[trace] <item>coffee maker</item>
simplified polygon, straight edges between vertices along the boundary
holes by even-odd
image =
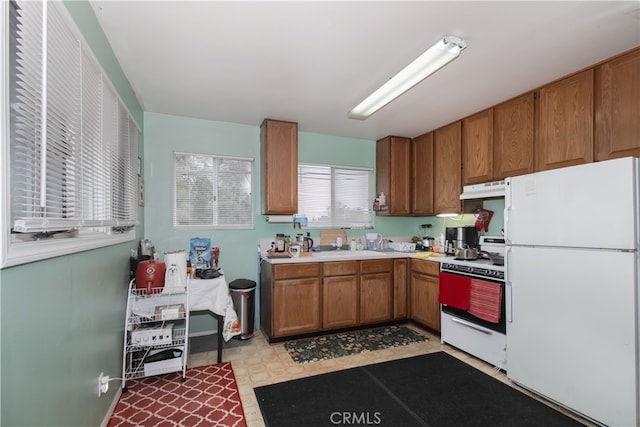
[[[446,227],[445,243],[446,253],[451,255],[455,254],[456,249],[468,247],[471,248],[477,248],[479,243],[479,233],[475,226],[464,226],[460,227]]]

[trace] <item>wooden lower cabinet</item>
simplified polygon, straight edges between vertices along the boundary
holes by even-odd
[[[440,328],[439,280],[439,263],[430,261],[412,259],[409,289],[410,295],[410,318],[415,321],[439,332]]]
[[[404,319],[408,317],[408,282],[407,280],[409,264],[409,259],[395,259],[393,265],[394,269],[393,274],[394,289],[393,302],[393,319]]]
[[[410,261],[405,258],[400,259],[384,259],[315,263],[273,264],[263,262],[261,267],[260,304],[261,327],[270,341],[277,340],[298,335],[309,334],[409,318],[409,295],[408,276]]]
[[[265,266],[261,269],[261,317],[264,329],[270,337],[280,337],[319,331],[322,329],[321,296],[321,263],[306,263],[304,264],[296,264]]]
[[[324,273],[322,288],[322,303],[323,310],[322,323],[323,329],[331,329],[355,326],[358,322],[358,261],[347,261],[345,262],[331,262],[325,263],[323,267]]]
[[[304,279],[293,279],[277,281],[274,283],[273,302],[273,324],[274,336],[279,336],[290,335],[313,332],[321,329],[320,300],[320,278],[306,278]]]
[[[360,319],[359,323],[363,324],[390,321],[393,317],[393,260],[387,259],[385,260],[368,260],[360,261],[360,302],[359,307]]]

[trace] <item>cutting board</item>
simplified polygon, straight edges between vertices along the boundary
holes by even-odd
[[[347,235],[345,230],[320,230],[320,246],[326,246],[331,245],[332,242],[335,242],[336,238],[342,237],[343,242],[343,246],[348,246]]]

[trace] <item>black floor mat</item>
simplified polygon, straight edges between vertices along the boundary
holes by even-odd
[[[449,427],[470,426],[580,426],[578,422],[443,352],[431,354],[356,368],[260,387],[254,389],[266,425],[270,427],[357,425]]]

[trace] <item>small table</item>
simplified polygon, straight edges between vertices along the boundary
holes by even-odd
[[[189,279],[188,283],[189,291],[189,311],[208,310],[214,314],[218,323],[218,363],[222,362],[222,352],[223,340],[227,341],[236,335],[240,335],[241,332],[239,326],[234,329],[233,325],[234,319],[237,327],[237,317],[229,291],[228,285],[223,274],[219,277],[214,279]]]

